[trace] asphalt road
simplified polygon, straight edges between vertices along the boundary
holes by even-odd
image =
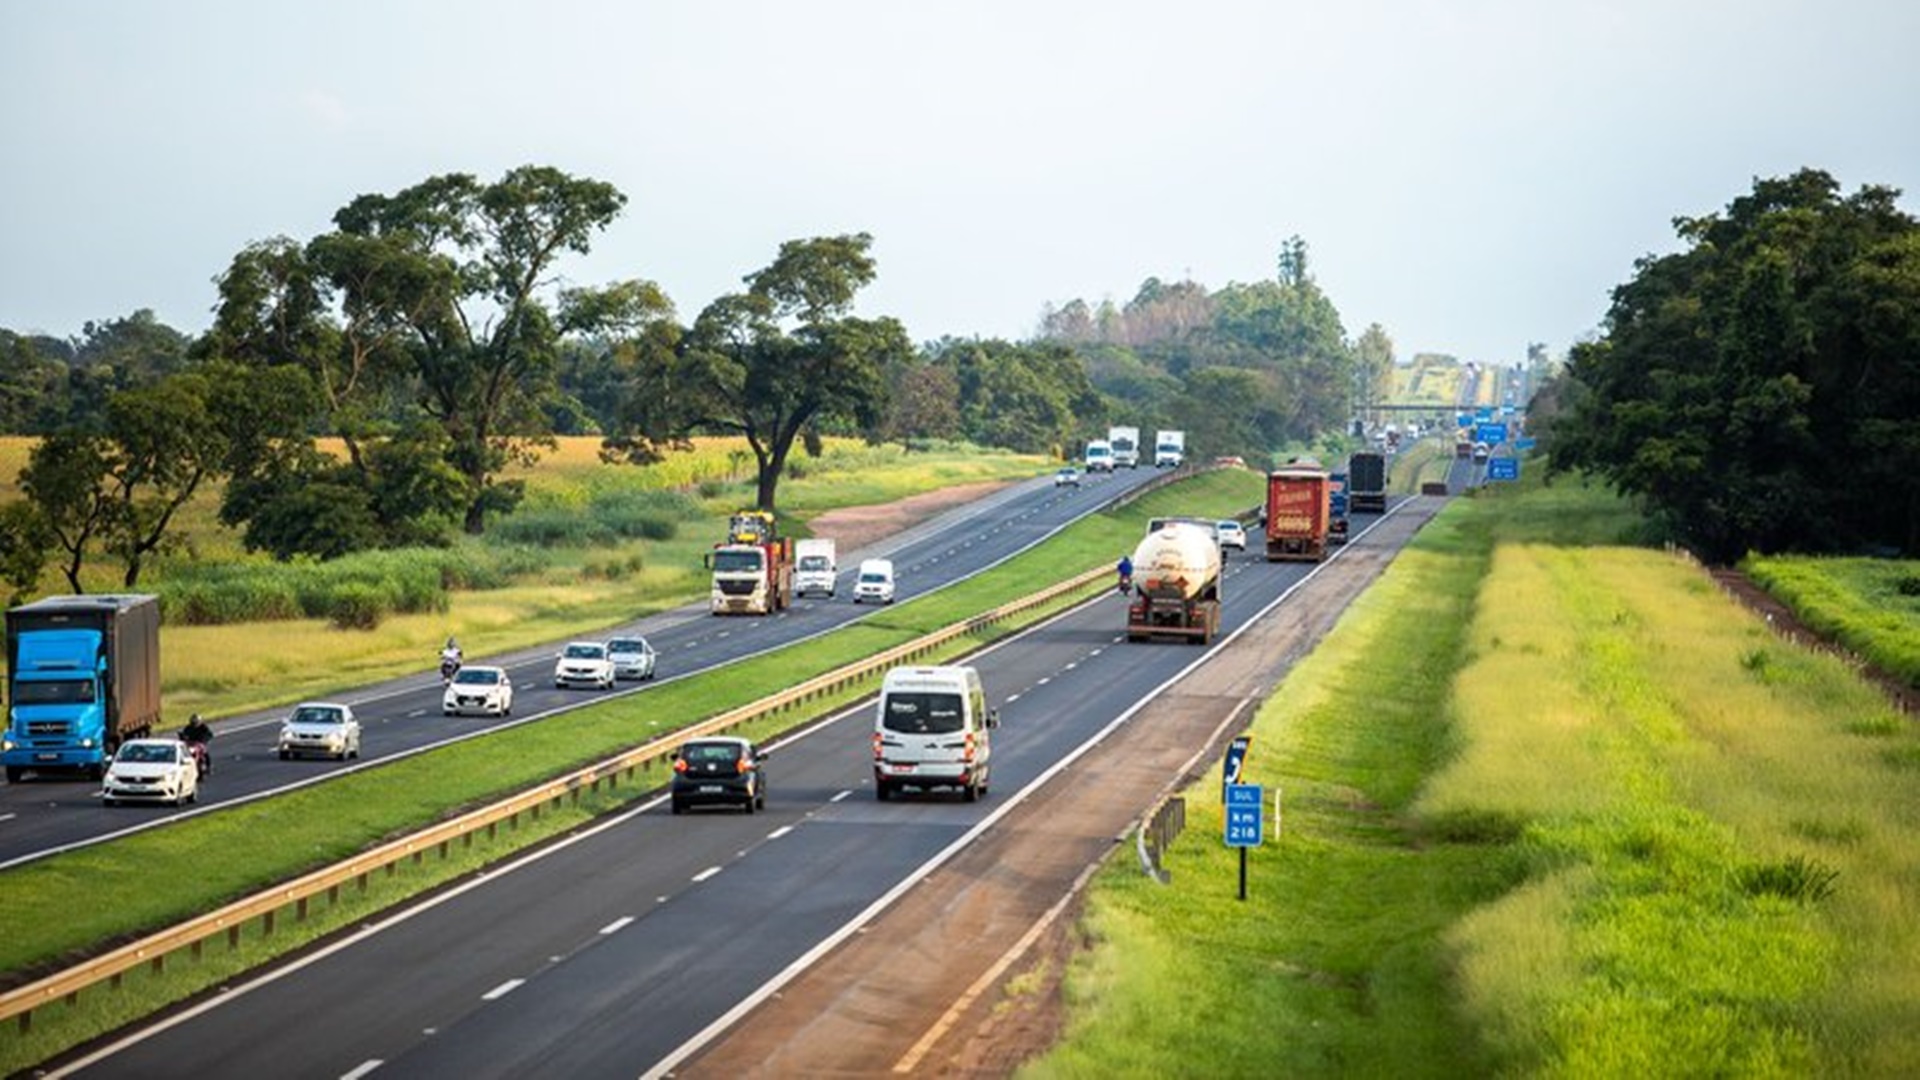
[[[422,675],[345,692],[329,699],[351,704],[364,729],[360,760],[340,763],[316,759],[279,760],[274,748],[284,708],[216,722],[215,768],[201,788],[199,808],[180,809],[156,806],[101,807],[98,783],[64,777],[34,778],[0,787],[0,869],[242,800],[261,798],[507,725],[531,721],[617,693],[640,693],[659,682],[694,673],[837,628],[880,610],[851,602],[852,581],[860,557],[889,557],[896,563],[898,602],[926,593],[1007,559],[1159,474],[1150,468],[1089,476],[1081,488],[1054,488],[1049,477],[1018,484],[937,517],[866,551],[842,553],[838,599],[809,598],[774,616],[715,618],[702,602],[583,638],[645,635],[659,654],[657,683],[627,683],[610,692],[552,687],[553,658],[562,643],[469,662],[505,665],[516,689],[513,718],[443,717],[435,657],[423,657]]]
[[[870,709],[858,709],[774,745],[767,812],[669,815],[658,800],[412,907],[256,980],[236,985],[78,1064],[85,1075],[497,1077],[540,1075],[631,1077],[645,1073],[748,1004],[760,990],[857,929],[891,897],[916,886],[927,872],[1044,782],[1073,783],[1071,760],[1143,698],[1208,652],[1175,642],[1125,643],[1121,598],[1108,595],[975,657],[1002,725],[995,735],[992,795],[973,805],[943,794],[880,804],[870,788]],[[1229,559],[1222,628],[1238,627],[1308,573],[1314,564],[1270,564],[1250,553]]]

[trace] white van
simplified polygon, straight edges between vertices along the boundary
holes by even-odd
[[[796,565],[793,581],[794,596],[804,596],[814,593],[823,593],[831,598],[835,595],[837,570],[836,542],[831,538],[805,538],[797,541],[795,548]]]
[[[889,559],[868,559],[860,563],[853,598],[856,604],[866,600],[889,604],[895,600],[895,582],[893,565]]]
[[[979,674],[972,666],[895,667],[886,673],[877,708],[873,741],[876,798],[885,801],[903,787],[929,788],[956,787],[969,803],[988,792],[991,750],[990,731],[998,725],[997,711],[988,709]]]

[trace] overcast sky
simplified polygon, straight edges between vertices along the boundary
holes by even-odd
[[[642,276],[663,284],[685,320],[769,260],[784,239],[867,230],[881,271],[860,309],[901,318],[917,341],[946,335],[1028,337],[1047,302],[1128,300],[1148,276],[1219,286],[1271,277],[1282,240],[1298,233],[1350,336],[1380,322],[1403,360],[1422,350],[1506,363],[1540,340],[1557,352],[1594,329],[1637,256],[1674,249],[1671,218],[1718,211],[1759,177],[1823,167],[1851,191],[1869,182],[1903,188],[1908,211],[1920,208],[1920,6],[1912,0],[1568,0],[1089,3],[769,0],[515,3],[466,0],[0,0],[0,328],[66,335],[144,307],[190,333],[209,325],[215,278],[246,243],[278,235],[309,239],[349,200],[458,170],[489,180],[529,162],[611,182],[631,199],[624,215],[560,274],[580,286]]]

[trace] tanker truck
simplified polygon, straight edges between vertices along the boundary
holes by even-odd
[[[1210,531],[1198,525],[1172,521],[1148,534],[1132,554],[1134,590],[1128,608],[1127,635],[1129,641],[1144,641],[1156,636],[1186,637],[1203,646],[1211,643],[1219,627],[1222,560],[1219,545]]]

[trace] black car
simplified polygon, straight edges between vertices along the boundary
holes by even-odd
[[[684,813],[689,807],[704,805],[738,805],[749,814],[765,807],[767,780],[765,763],[768,755],[745,738],[713,736],[690,740],[679,748],[674,757],[674,776],[671,788],[671,809],[674,814]]]

